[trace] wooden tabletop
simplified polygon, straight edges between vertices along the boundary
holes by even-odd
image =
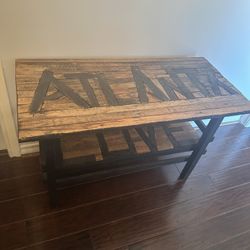
[[[209,118],[219,116],[227,116],[237,114],[250,113],[250,102],[204,58],[196,57],[187,57],[183,58],[160,58],[118,59],[74,60],[70,59],[62,60],[51,59],[47,60],[16,60],[16,82],[18,101],[18,124],[20,141],[32,140],[46,136],[121,127],[126,127],[152,123],[193,120],[203,118]]]

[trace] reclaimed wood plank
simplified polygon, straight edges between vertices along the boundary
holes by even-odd
[[[62,141],[62,149],[64,153],[64,159],[76,157],[87,157],[94,156],[97,162],[115,154],[122,153],[126,153],[126,157],[137,157],[151,152],[160,153],[172,149],[180,149],[183,145],[183,150],[188,147],[192,149],[199,139],[199,133],[188,123],[178,123],[169,125],[167,129],[162,129],[161,125],[144,126],[136,128],[107,130],[96,133],[88,133],[68,135],[62,136],[61,143]]]
[[[19,139],[24,140],[28,138],[35,138],[52,134],[59,134],[88,131],[101,129],[114,128],[129,126],[140,125],[160,122],[171,121],[182,121],[189,120],[192,115],[196,119],[208,118],[212,116],[214,117],[228,114],[232,114],[248,113],[250,109],[250,103],[244,99],[245,100],[240,100],[234,96],[230,97],[227,96],[213,102],[210,100],[204,100],[202,105],[195,99],[191,101],[182,100],[183,105],[176,107],[167,102],[140,105],[133,107],[137,105],[131,105],[111,107],[109,108],[103,107],[96,109],[95,115],[87,109],[86,108],[84,116],[75,116],[73,112],[70,116],[69,114],[69,110],[59,110],[52,113],[48,113],[45,118],[42,114],[36,115],[37,119],[32,119],[28,116],[19,119]],[[224,107],[222,108],[218,108],[218,104]]]
[[[75,60],[71,59],[61,60],[16,60],[16,80],[18,101],[19,140],[30,140],[40,137],[56,134],[64,134],[76,132],[81,132],[111,128],[125,127],[162,122],[182,121],[215,116],[223,116],[246,113],[250,112],[250,104],[234,86],[229,82],[204,58],[189,58],[149,58],[123,59]],[[50,72],[50,78],[46,80],[40,76],[45,74],[44,72]],[[33,97],[36,92],[40,99],[35,102]],[[44,85],[43,92],[39,90],[41,85]],[[37,103],[35,109],[32,103]]]

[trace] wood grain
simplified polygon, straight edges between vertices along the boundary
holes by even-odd
[[[62,150],[64,155],[64,159],[74,158],[75,157],[81,157],[87,161],[101,161],[110,158],[119,154],[123,154],[126,158],[131,157],[135,157],[145,155],[152,153],[165,154],[163,153],[172,150],[178,150],[189,151],[195,146],[199,139],[199,133],[187,122],[185,123],[178,123],[169,125],[167,129],[163,129],[168,125],[159,125],[143,126],[139,128],[105,130],[106,131],[95,133],[87,133],[68,135],[64,135],[61,140],[62,144]]]
[[[225,240],[208,248],[206,249],[209,250],[219,250],[217,249],[224,250],[236,250],[234,249],[248,250],[250,245],[250,230],[247,231],[239,234],[229,238]]]
[[[166,244],[170,249],[248,249],[250,224],[249,217],[250,192],[249,153],[246,142],[249,138],[249,129],[245,129],[240,126],[223,126],[218,130],[218,134],[208,150],[207,156],[203,157],[202,168],[197,172],[192,174],[185,184],[176,183],[176,178],[179,174],[175,165],[162,167],[109,179],[99,182],[84,184],[66,188],[59,191],[61,205],[56,209],[49,208],[47,190],[42,188],[44,183],[39,178],[35,178],[32,174],[43,175],[37,168],[37,156],[21,159],[10,159],[6,157],[0,157],[0,168],[3,185],[1,189],[0,215],[0,249],[96,249],[146,249],[165,249]],[[232,148],[228,146],[223,147],[223,144],[232,144]],[[226,157],[227,161],[217,161]],[[34,163],[34,169],[30,168]]]
[[[1,160],[0,163],[0,181],[6,179],[18,177],[40,173],[41,169],[39,161],[39,155],[32,157],[12,158],[12,160]],[[20,168],[20,163],[24,167]]]
[[[185,203],[179,203],[191,198],[185,194],[186,189],[182,191],[175,187],[167,186],[128,195],[108,200],[101,201],[97,203],[83,205],[64,210],[52,212],[39,217],[35,217],[3,226],[0,229],[1,236],[6,231],[15,229],[21,232],[24,226],[28,233],[28,241],[30,245],[36,242],[49,240],[67,234],[74,232],[85,231],[92,228],[91,236],[99,247],[101,243],[112,246],[104,249],[113,249],[118,246],[113,247],[114,242],[117,241],[117,237],[133,237],[131,238],[141,237],[142,233],[150,234],[152,230],[166,229],[171,227],[176,228],[178,224],[175,218],[182,220],[182,225],[186,225],[195,220],[210,218],[214,214],[227,212],[242,204],[248,203],[250,200],[249,192],[250,184],[246,187],[238,187],[234,189],[233,194],[231,189],[205,197],[196,198],[195,202],[191,200]],[[19,239],[13,237],[13,241],[8,244],[13,244],[18,243]],[[164,216],[169,215],[169,223],[165,224]],[[154,212],[156,221],[154,223],[152,216]],[[7,243],[4,238],[0,238],[1,242]],[[194,196],[191,188],[189,191],[193,198]],[[105,226],[112,220],[112,224]],[[178,203],[183,204],[176,207]],[[125,227],[131,229],[126,231]],[[112,237],[113,242],[109,241]],[[99,229],[94,229],[99,226]],[[124,242],[122,240],[119,244]],[[234,197],[233,201],[231,197]]]
[[[246,98],[213,67],[205,58],[191,58],[134,59],[92,60],[16,60],[16,80],[18,101],[19,140],[31,140],[44,136],[96,130],[111,128],[125,127],[162,122],[182,121],[215,116],[225,116],[250,112],[250,105]],[[43,76],[49,71],[49,77]]]
[[[85,233],[80,233],[75,235],[71,235],[67,237],[60,238],[43,243],[39,244],[34,244],[24,249],[26,250],[45,250],[43,249],[50,250],[56,250],[54,249],[63,250],[94,250],[90,239],[87,233],[83,232]]]
[[[37,192],[36,188],[35,188],[31,178],[23,180],[29,184],[31,190],[33,190],[32,195],[21,193],[15,197],[10,193],[8,197],[7,195],[5,201],[2,200],[0,204],[0,225],[1,225],[34,217],[51,213],[85,204],[97,203],[102,200],[108,200],[119,197],[162,186],[172,186],[179,173],[174,165],[169,165],[160,168],[138,173],[134,173],[96,182],[78,185],[58,190],[59,206],[57,209],[53,209],[49,206],[47,189],[42,192]],[[197,180],[192,180],[188,187],[194,186]],[[13,182],[9,182],[8,185],[11,186],[15,183],[13,179]],[[203,179],[203,183],[209,184],[210,182]],[[208,186],[205,187],[208,191]]]
[[[188,249],[202,249],[201,244],[204,242],[198,238],[202,236],[211,243],[211,238],[218,236],[217,243],[223,234],[230,233],[225,238],[246,230],[248,229],[250,221],[250,207],[249,205],[230,214],[232,210],[237,210],[240,199],[243,204],[249,204],[248,201],[245,203],[242,199],[247,198],[245,194],[244,187],[238,187],[233,190],[229,190],[215,194],[215,195],[194,200],[182,203],[182,205],[165,207],[165,208],[123,220],[122,222],[118,222],[94,229],[89,231],[96,249],[114,249],[126,245],[130,245],[138,241],[142,241],[148,238],[149,235],[160,235],[164,234],[163,238],[166,245],[182,249],[180,245],[183,241],[190,245]],[[221,223],[223,227],[222,231],[216,230],[206,230],[206,226],[209,225],[214,228],[210,223],[217,221],[212,219],[215,215],[222,215],[217,225]],[[211,220],[208,224],[204,223],[199,224],[199,222]],[[204,230],[204,232],[198,234],[196,233]],[[155,239],[158,243],[160,240]],[[148,244],[146,240],[145,245]],[[234,214],[236,217],[234,220]]]
[[[164,235],[157,237],[151,239],[135,245],[129,247],[129,250],[152,250],[150,249],[159,250],[166,249],[166,247],[174,249],[183,249],[192,250],[209,249],[217,243],[232,237],[232,236],[248,229],[248,226],[250,222],[250,218],[249,214],[250,210],[250,207],[248,206],[230,212],[222,215],[222,216],[213,218],[198,225],[194,223],[187,226],[168,233]],[[217,249],[222,249],[218,243],[216,250]],[[245,242],[242,242],[243,247],[246,243],[246,239],[245,238]],[[235,249],[245,249],[243,248],[232,248]]]

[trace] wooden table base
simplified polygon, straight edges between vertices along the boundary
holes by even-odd
[[[214,134],[224,118],[222,117],[211,119],[207,127],[202,121],[195,121],[200,131],[195,130],[187,123],[182,123],[169,125],[163,124],[152,126],[140,127],[125,129],[118,131],[107,131],[89,134],[74,134],[67,142],[65,138],[58,138],[40,139],[40,146],[41,163],[46,174],[51,206],[57,206],[57,197],[56,193],[57,187],[65,183],[74,183],[80,179],[80,181],[91,181],[110,177],[134,171],[140,171],[162,165],[187,161],[186,165],[180,175],[179,179],[185,181],[190,174],[202,155],[206,152],[206,147],[213,139]],[[122,137],[125,140],[128,150],[122,148]],[[69,150],[74,151],[71,155],[76,156],[73,158],[69,158]],[[94,141],[99,143],[97,148]],[[199,138],[198,133],[202,134]],[[80,153],[85,156],[79,156]]]
[[[212,140],[223,119],[223,117],[219,117],[221,118],[215,118],[211,119],[207,127],[203,130],[203,134],[198,143],[195,149],[188,160],[186,164],[179,177],[180,180],[186,180],[191,173],[194,168],[198,162],[202,155],[206,149],[207,146]]]

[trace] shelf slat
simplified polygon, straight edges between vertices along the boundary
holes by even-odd
[[[115,157],[121,158],[138,157],[152,154],[157,155],[161,155],[168,152],[184,152],[192,149],[199,139],[199,134],[187,121],[182,123],[169,124],[160,124],[140,127],[140,128],[117,129],[104,131],[103,132],[78,134],[66,135],[62,137],[62,150],[64,159],[81,158],[87,161],[95,160],[97,162],[114,158]]]

